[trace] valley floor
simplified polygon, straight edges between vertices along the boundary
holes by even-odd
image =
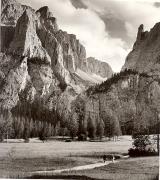
[[[119,141],[95,142],[68,142],[51,140],[44,143],[34,139],[31,140],[30,143],[24,143],[19,140],[16,141],[10,140],[9,143],[0,143],[0,178],[19,178],[26,177],[30,176],[33,172],[38,171],[47,171],[54,170],[71,168],[73,167],[91,164],[100,163],[102,162],[102,156],[105,154],[127,154],[128,150],[132,145],[132,141],[131,137],[125,136],[119,137]],[[104,179],[106,178],[113,179],[112,176],[116,178],[116,174],[120,174],[121,179],[124,175],[127,177],[133,175],[134,178],[136,173],[143,177],[154,177],[158,172],[158,157],[147,157],[145,158],[139,158],[123,160],[120,160],[120,162],[101,167],[97,167],[96,169],[79,171],[74,171],[66,173],[61,173],[61,175],[72,177],[79,176]]]

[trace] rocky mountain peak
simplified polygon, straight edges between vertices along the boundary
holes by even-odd
[[[137,41],[140,40],[141,40],[142,34],[144,31],[144,26],[145,25],[141,24],[138,29],[137,37]]]
[[[50,111],[53,116],[53,121],[59,121],[59,116],[62,122],[68,122],[72,118],[74,113],[80,113],[80,119],[87,124],[88,117],[94,120],[103,119],[110,119],[118,121],[127,127],[124,123],[128,123],[131,119],[130,117],[136,117],[132,119],[143,119],[149,123],[154,117],[152,106],[160,114],[160,94],[159,79],[155,80],[152,75],[160,75],[160,23],[156,24],[149,32],[144,32],[143,25],[139,27],[137,38],[132,51],[129,54],[123,69],[133,69],[137,71],[125,71],[119,74],[116,74],[111,78],[99,85],[90,87],[94,94],[88,96],[86,90],[90,85],[94,85],[103,81],[112,76],[113,73],[111,68],[107,63],[99,61],[92,57],[86,58],[86,49],[74,35],[58,29],[56,19],[46,6],[41,8],[36,12],[30,7],[22,5],[14,0],[2,0],[2,14],[1,16],[3,25],[2,45],[3,50],[0,54],[0,105],[10,109],[23,104],[37,105],[34,110],[34,112],[41,110],[42,107]],[[141,114],[141,117],[136,115]]]
[[[143,30],[143,25],[139,25],[141,26],[138,28],[137,38],[135,43],[134,44],[133,49],[128,55],[126,59],[125,65],[123,66],[122,70],[127,69],[133,69],[140,72],[144,72],[149,74],[152,75],[160,76],[160,23],[157,23],[149,32]]]
[[[55,17],[53,16],[52,11],[51,13],[48,7],[49,6],[45,6],[36,11],[37,16],[40,18],[41,24],[45,26],[45,28],[52,32],[57,31],[58,29],[57,21]]]
[[[49,6],[45,6],[43,7],[42,7],[36,12],[41,14],[40,15],[40,16],[45,19],[47,19],[53,17],[53,15],[50,11],[48,7]]]
[[[30,7],[22,5],[14,0],[13,1],[8,1],[11,4],[7,5],[7,1],[8,0],[3,0],[4,11],[2,12],[3,28],[3,36],[1,45],[3,50],[0,55],[0,84],[2,81],[0,92],[0,100],[5,107],[12,108],[18,104],[16,103],[21,103],[21,98],[25,101],[36,102],[40,96],[46,102],[46,106],[63,110],[66,109],[64,113],[68,114],[70,110],[72,101],[90,85],[102,82],[106,78],[110,77],[110,73],[106,73],[107,71],[111,72],[110,68],[102,63],[98,63],[98,59],[91,62],[86,57],[86,51],[84,46],[80,42],[74,34],[70,34],[65,31],[58,29],[57,21],[47,6],[43,7],[36,11]]]

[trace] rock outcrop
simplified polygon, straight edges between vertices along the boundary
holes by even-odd
[[[86,127],[88,119],[92,119],[96,126],[102,119],[106,124],[109,119],[119,124],[124,134],[130,132],[134,124],[141,126],[150,126],[154,125],[156,120],[160,117],[160,72],[160,23],[158,23],[148,32],[143,32],[143,24],[139,28],[137,38],[132,50],[129,54],[122,70],[131,69],[135,71],[129,71],[120,74],[99,85],[94,86],[90,89],[86,91],[89,86],[99,83],[111,77],[113,73],[111,68],[107,63],[99,61],[91,57],[86,59],[86,52],[85,48],[74,35],[61,30],[58,27],[56,19],[46,6],[36,11],[27,6],[24,6],[14,0],[2,0],[1,50],[0,55],[0,105],[12,110],[16,106],[25,102],[32,104],[36,102],[43,102],[45,108],[55,112],[55,122],[58,114],[63,121],[67,121],[71,116],[77,114]]]
[[[105,78],[107,78],[111,75],[104,72],[111,71],[108,65],[104,66],[109,69],[104,69],[98,72],[96,69],[87,65],[86,51],[84,47],[75,36],[59,29],[57,24],[57,20],[49,10],[49,8],[45,6],[36,11],[30,7],[22,5],[14,0],[2,0],[1,29],[1,35],[2,39],[1,43],[0,62],[0,104],[6,108],[11,109],[20,104],[27,102],[31,104],[33,103],[42,101],[47,109],[54,110],[66,120],[72,112],[71,111],[71,104],[81,92],[85,91],[89,86],[101,81]],[[93,74],[96,74],[100,77],[95,83]],[[83,73],[89,78],[82,76]],[[40,102],[38,106],[41,106]]]
[[[160,23],[158,23],[149,31],[151,32],[145,31],[144,33],[143,26],[144,25],[140,25],[139,30],[138,28],[137,38],[132,50],[129,54],[126,59],[126,61],[122,69],[122,70],[127,69],[135,69],[135,70],[140,72],[144,72],[151,75],[155,75],[159,77],[160,77],[160,70],[159,72],[160,66]]]
[[[22,15],[25,10],[29,10],[33,12],[35,11],[31,8],[31,7],[23,5],[22,5],[15,0],[2,0],[1,9],[1,24],[8,25],[10,25],[15,26],[17,22],[17,21],[21,15]]]
[[[95,124],[102,120],[107,123],[107,118],[119,123],[124,133],[129,131],[134,123],[145,126],[155,124],[155,119],[160,116],[160,61],[159,55],[160,51],[160,23],[157,23],[150,32],[143,32],[143,24],[139,28],[137,39],[132,50],[128,56],[123,69],[132,69],[138,72],[131,71],[120,74],[99,85],[92,86],[91,90],[86,90],[90,85],[94,85],[103,81],[111,77],[113,73],[111,68],[107,63],[99,61],[93,58],[86,58],[86,52],[85,48],[74,35],[59,29],[57,23],[56,19],[46,6],[36,11],[27,6],[24,6],[14,0],[2,0],[2,23],[1,28],[3,37],[1,42],[0,63],[0,105],[5,107],[11,109],[20,104],[27,102],[30,104],[37,102],[40,108],[42,100],[45,108],[55,112],[55,116],[60,116],[63,121],[67,121],[74,114],[80,114],[81,119],[86,127],[88,119],[93,119]],[[81,106],[77,108],[77,104]]]

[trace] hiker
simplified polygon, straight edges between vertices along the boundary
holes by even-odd
[[[112,162],[114,163],[115,158],[113,154],[112,157]]]
[[[103,161],[105,164],[107,157],[106,155],[103,155]]]

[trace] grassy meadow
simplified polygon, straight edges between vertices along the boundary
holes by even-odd
[[[69,176],[74,175],[72,176],[86,177],[95,179],[112,180],[156,180],[156,179],[158,176],[159,169],[158,164],[158,157],[144,157],[140,158],[134,158],[120,161],[116,163],[112,163],[106,166],[97,168],[91,170],[75,171],[67,173],[63,173],[63,175]]]
[[[0,143],[0,178],[21,178],[30,176],[32,172],[37,171],[53,170],[60,169],[64,169],[84,165],[100,162],[102,162],[102,155],[107,154],[115,153],[116,154],[127,154],[128,150],[132,145],[132,141],[131,137],[127,136],[121,136],[118,141],[90,142],[76,142],[78,141],[69,142],[53,140],[46,141],[44,143],[36,139],[32,139],[29,143],[25,143],[19,140],[15,141],[10,140],[8,143]],[[93,178],[94,177],[104,179],[106,178],[113,179],[112,177],[116,176],[116,174],[121,174],[117,177],[125,177],[133,175],[134,178],[136,174],[141,173],[141,176],[146,177],[151,177],[156,176],[158,167],[158,157],[149,157],[145,158],[137,158],[124,160],[120,160],[120,162],[99,168],[91,170],[71,172],[63,175],[76,176],[80,176]],[[143,169],[138,168],[143,167],[146,173],[142,173]],[[150,171],[147,170],[152,170],[150,174],[146,174]]]

